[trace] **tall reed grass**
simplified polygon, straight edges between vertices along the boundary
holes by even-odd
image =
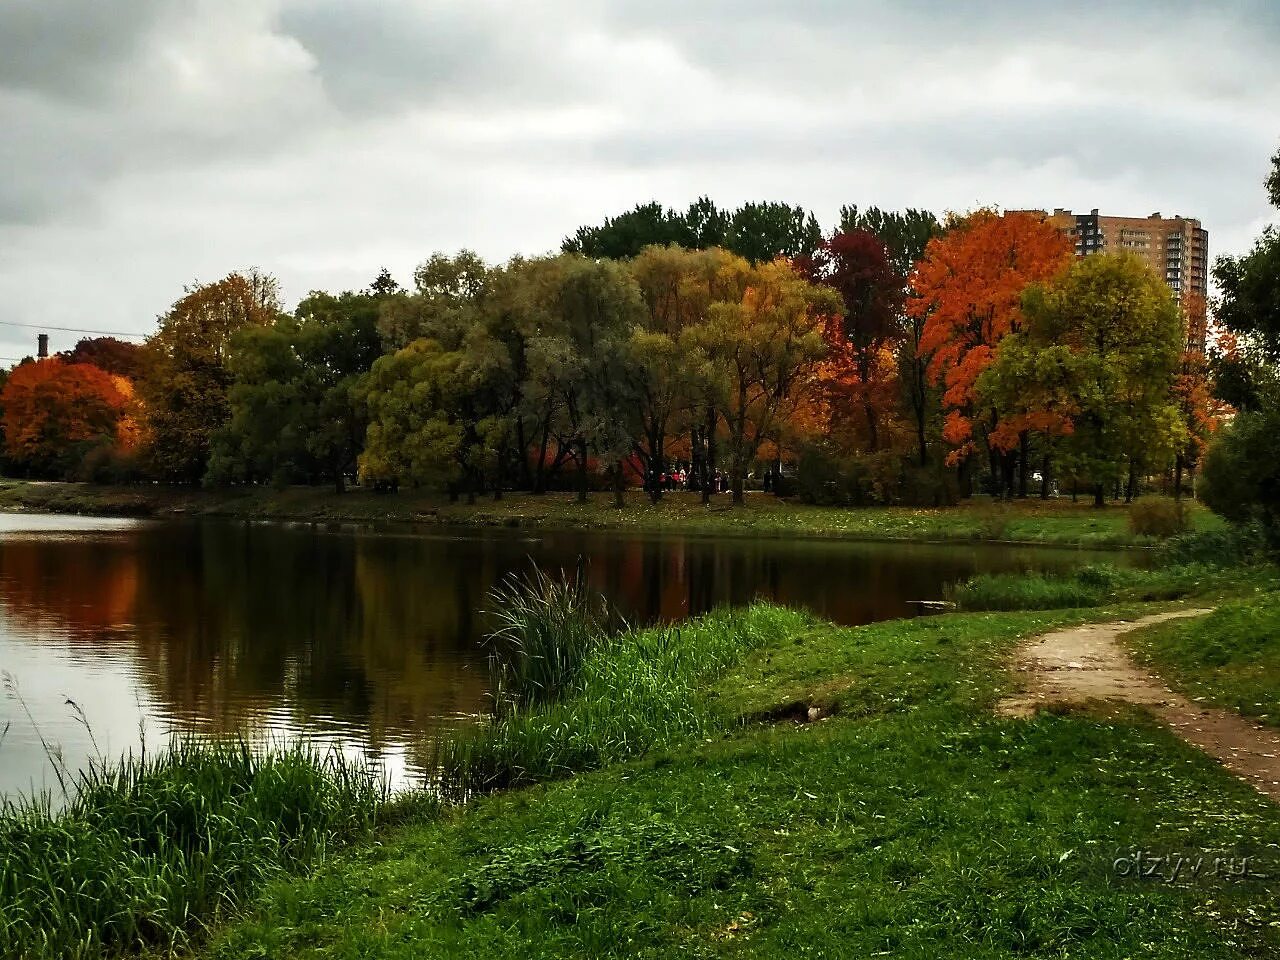
[[[572,575],[551,576],[535,566],[527,579],[513,573],[489,593],[490,614],[497,626],[484,638],[489,650],[489,680],[495,715],[503,716],[555,701],[570,689],[591,650],[607,638],[609,629],[616,620],[604,596],[591,590],[581,567]]]
[[[56,810],[50,794],[0,804],[0,956],[31,958],[90,958],[148,949],[177,950],[198,939],[208,924],[239,904],[279,871],[306,868],[336,845],[368,834],[389,808],[386,783],[365,766],[302,746],[258,750],[246,744],[193,741],[179,742],[163,752],[112,764],[99,762],[70,777],[64,806]]]
[[[699,684],[718,673],[752,649],[792,636],[815,623],[810,615],[760,603],[745,610],[717,611],[682,625],[623,630],[614,634],[594,633],[580,646],[577,639],[553,644],[556,649],[571,644],[585,656],[555,698],[505,707],[487,722],[441,743],[436,757],[443,799],[459,803],[477,794],[549,780],[708,734],[725,720],[696,692]],[[581,623],[570,628],[576,635]]]

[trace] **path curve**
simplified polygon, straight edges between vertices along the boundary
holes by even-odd
[[[1192,609],[1155,614],[1136,620],[1082,625],[1036,637],[1018,650],[1014,666],[1023,692],[1001,701],[996,710],[1004,715],[1026,717],[1052,704],[1078,704],[1097,699],[1118,700],[1146,707],[1179,736],[1221,762],[1225,767],[1273,799],[1280,801],[1280,730],[1263,727],[1230,710],[1207,707],[1170,690],[1156,676],[1136,666],[1117,638],[1123,633],[1165,621],[1208,614],[1208,609]]]

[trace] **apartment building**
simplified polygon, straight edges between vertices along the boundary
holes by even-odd
[[[1208,262],[1208,233],[1197,220],[1178,216],[1164,218],[1157,212],[1145,218],[1103,216],[1096,208],[1084,215],[1057,207],[1051,215],[1045,211],[1028,211],[1042,216],[1072,239],[1078,257],[1100,252],[1129,252],[1141,258],[1168,284],[1181,308],[1186,324],[1188,350],[1204,351],[1207,324]]]

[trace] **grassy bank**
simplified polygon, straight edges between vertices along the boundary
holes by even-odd
[[[1224,603],[1206,618],[1158,625],[1125,636],[1139,658],[1187,696],[1231,708],[1271,726],[1280,726],[1280,593],[1266,592]]]
[[[31,958],[90,958],[154,947],[167,951],[200,939],[206,927],[254,895],[273,876],[310,867],[343,843],[371,836],[374,826],[394,809],[382,784],[373,775],[333,754],[320,755],[299,747],[263,752],[240,745],[189,742],[150,757],[94,767],[75,777],[62,770],[65,806],[55,809],[49,797],[7,802],[0,809],[0,956]]]
[[[1011,684],[1006,661],[1019,638],[1061,625],[1142,612],[1136,608],[947,615],[844,629],[765,606],[741,616],[721,615],[692,623],[677,635],[650,630],[598,648],[552,708],[530,707],[516,717],[553,717],[564,763],[524,777],[548,782],[484,797],[435,821],[397,828],[376,846],[356,847],[302,880],[274,883],[251,916],[221,931],[206,953],[213,957],[769,957],[1242,957],[1270,955],[1280,948],[1280,912],[1269,881],[1208,876],[1167,882],[1132,879],[1115,866],[1136,853],[1218,856],[1249,854],[1280,866],[1280,811],[1140,715],[1043,714],[1031,722],[997,718],[990,707]],[[659,664],[660,683],[620,684],[640,651]]]
[[[614,508],[610,494],[595,493],[586,505],[576,503],[572,494],[508,494],[502,501],[483,500],[473,505],[452,503],[437,495],[411,491],[382,495],[358,488],[340,496],[324,488],[205,490],[140,486],[115,488],[78,484],[0,482],[0,509],[137,516],[183,515],[326,522],[390,522],[523,527],[640,530],[728,536],[806,536],[879,540],[956,541],[986,540],[1088,547],[1149,546],[1154,540],[1130,531],[1127,508],[1116,504],[1101,510],[1064,500],[994,504],[979,500],[949,509],[878,508],[844,509],[787,503],[765,494],[749,494],[746,507],[734,509],[723,495],[705,509],[695,493],[669,494],[655,507],[638,491],[629,492],[623,510]],[[1205,509],[1191,506],[1191,522],[1196,529],[1214,529],[1222,523]]]

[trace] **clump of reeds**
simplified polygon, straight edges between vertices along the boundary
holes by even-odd
[[[612,618],[607,600],[588,586],[582,567],[573,575],[550,576],[535,566],[529,577],[510,575],[489,593],[490,614],[497,626],[484,638],[489,650],[490,689],[496,716],[503,716],[555,701],[571,688],[593,647],[605,640]]]
[[[460,802],[478,794],[549,780],[706,735],[723,721],[696,692],[699,685],[753,648],[781,640],[813,623],[809,615],[762,604],[743,610],[719,611],[685,624],[579,636],[576,622],[572,649],[584,654],[571,671],[555,673],[557,681],[529,685],[537,694],[533,699],[508,695],[501,702],[506,704],[488,721],[440,742],[436,756],[440,793],[445,800]],[[508,588],[546,596],[547,584],[534,582]],[[524,598],[516,608],[524,610],[530,602],[539,610],[540,601]],[[551,642],[541,638],[529,650]],[[545,621],[538,619],[539,638]]]
[[[151,948],[177,949],[197,938],[209,922],[234,907],[280,870],[301,868],[319,859],[334,845],[370,833],[391,800],[385,781],[363,764],[299,745],[259,750],[247,744],[187,740],[155,755],[128,758],[118,763],[96,762],[65,784],[64,806],[56,808],[49,794],[4,802],[0,809],[0,956],[77,958],[110,955]]]

